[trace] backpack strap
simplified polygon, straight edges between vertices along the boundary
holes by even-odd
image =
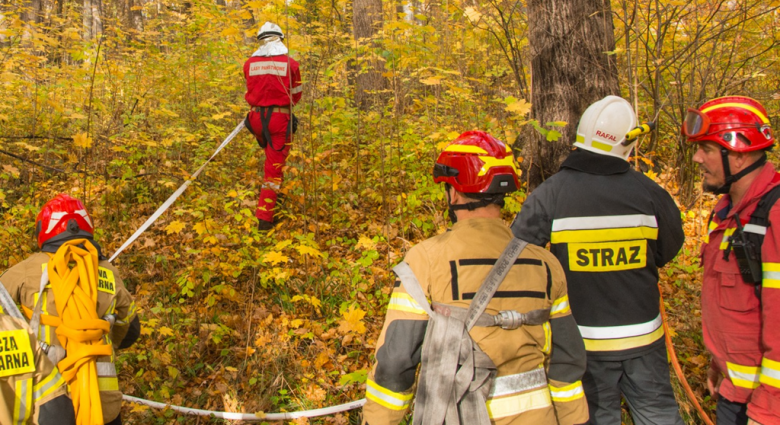
[[[423,345],[413,421],[414,425],[456,425],[461,424],[486,425],[491,423],[485,404],[492,386],[496,368],[492,361],[471,338],[468,331],[479,321],[488,303],[528,242],[513,238],[490,271],[477,292],[466,314],[465,321],[453,315],[441,315],[431,308],[418,281],[408,264],[403,262],[393,269],[409,294],[430,316]]]
[[[756,208],[751,215],[749,220],[743,229],[748,239],[753,243],[757,250],[759,258],[761,260],[761,250],[767,229],[771,224],[769,221],[769,215],[770,211],[774,205],[780,198],[780,185],[775,187],[761,197]]]

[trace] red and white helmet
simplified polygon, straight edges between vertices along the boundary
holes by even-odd
[[[486,132],[480,131],[469,131],[462,134],[445,148],[438,158],[434,167],[433,174],[435,183],[444,182],[450,184],[458,191],[462,193],[501,194],[513,192],[519,189],[518,170],[510,148]]]
[[[694,143],[710,141],[718,144],[729,151],[746,152],[761,150],[771,147],[774,143],[772,131],[766,111],[760,103],[752,98],[741,96],[728,96],[711,100],[705,103],[698,109],[689,109],[682,127],[682,132],[687,138],[688,142]]]
[[[66,236],[92,236],[94,232],[92,221],[84,206],[80,201],[65,194],[59,194],[43,206],[36,219],[36,232],[39,248],[49,241],[67,232]]]

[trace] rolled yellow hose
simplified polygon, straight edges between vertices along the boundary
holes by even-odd
[[[68,354],[58,365],[60,372],[70,388],[78,425],[104,425],[100,397],[96,361],[99,356],[112,356],[112,346],[106,344],[104,337],[110,330],[110,324],[97,315],[97,299],[98,251],[87,239],[77,239],[64,243],[51,257],[47,267],[58,315],[61,322],[56,331],[57,338]],[[82,244],[86,249],[77,246]]]

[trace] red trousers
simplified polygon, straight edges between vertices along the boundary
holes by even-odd
[[[265,146],[264,178],[259,195],[258,203],[255,215],[258,219],[273,223],[274,210],[277,199],[277,193],[280,189],[283,179],[282,169],[290,152],[292,133],[288,141],[287,130],[290,118],[289,114],[274,112],[271,117],[269,128],[271,136],[271,142]],[[259,112],[252,111],[249,115],[249,121],[256,138],[262,140],[263,129]]]

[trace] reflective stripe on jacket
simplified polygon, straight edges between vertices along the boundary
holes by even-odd
[[[659,308],[658,269],[675,257],[684,241],[680,212],[670,195],[656,183],[634,169],[624,160],[575,149],[562,165],[560,171],[547,180],[529,195],[511,228],[516,236],[539,246],[551,245],[550,251],[558,258],[566,273],[570,303],[590,358],[618,361],[644,354],[663,342],[663,331]]]
[[[106,335],[107,343],[112,344],[115,351],[127,333],[129,325],[136,315],[136,308],[132,297],[125,287],[117,269],[107,261],[100,261],[98,265],[98,288],[97,313],[99,318],[111,314],[115,315],[117,319],[110,334]],[[43,268],[49,262],[49,256],[44,253],[36,253],[7,271],[0,279],[15,301],[25,307],[27,311],[31,311],[37,302]],[[97,361],[98,383],[100,390],[104,421],[109,422],[120,414],[122,393],[119,388],[113,355],[99,357]],[[50,345],[61,346],[55,334],[57,324],[59,320],[52,290],[47,288],[42,295],[45,302],[42,307],[41,327],[38,337]]]
[[[488,305],[486,313],[495,314],[502,310],[528,311],[543,308],[551,308],[551,320],[542,326],[524,326],[514,330],[504,330],[498,327],[474,327],[470,335],[497,367],[497,375],[487,403],[492,422],[500,425],[526,423],[551,424],[572,424],[585,422],[588,418],[587,407],[580,380],[585,368],[584,348],[568,305],[565,278],[558,262],[548,251],[529,245],[520,256]],[[431,301],[466,308],[492,266],[512,237],[511,232],[501,219],[481,219],[460,220],[450,231],[422,242],[410,250],[405,258]],[[413,388],[428,316],[397,281],[390,300],[384,325],[377,344],[376,362],[368,377],[363,422],[372,425],[394,425],[400,422],[413,400]],[[534,379],[546,370],[547,380]]]
[[[57,369],[43,352],[35,338],[30,334],[30,330],[26,323],[21,320],[0,313],[0,343],[4,352],[0,359],[0,424],[31,424],[39,422],[38,417],[40,406],[57,397],[67,394],[67,388],[63,379]],[[70,416],[74,415],[71,409]]]
[[[761,170],[738,205],[732,207],[729,195],[724,195],[716,206],[701,253],[704,272],[702,291],[702,325],[705,345],[712,354],[715,364],[725,377],[720,388],[720,394],[732,402],[748,403],[748,415],[761,424],[780,423],[780,326],[780,257],[780,207],[780,201],[770,209],[769,219],[770,225],[766,228],[763,245],[761,249],[763,276],[760,300],[756,293],[754,284],[745,283],[739,272],[734,251],[728,253],[728,261],[724,260],[729,238],[736,229],[736,214],[744,226],[756,207],[760,198],[775,186],[780,185],[780,175],[771,164],[767,163]]]

